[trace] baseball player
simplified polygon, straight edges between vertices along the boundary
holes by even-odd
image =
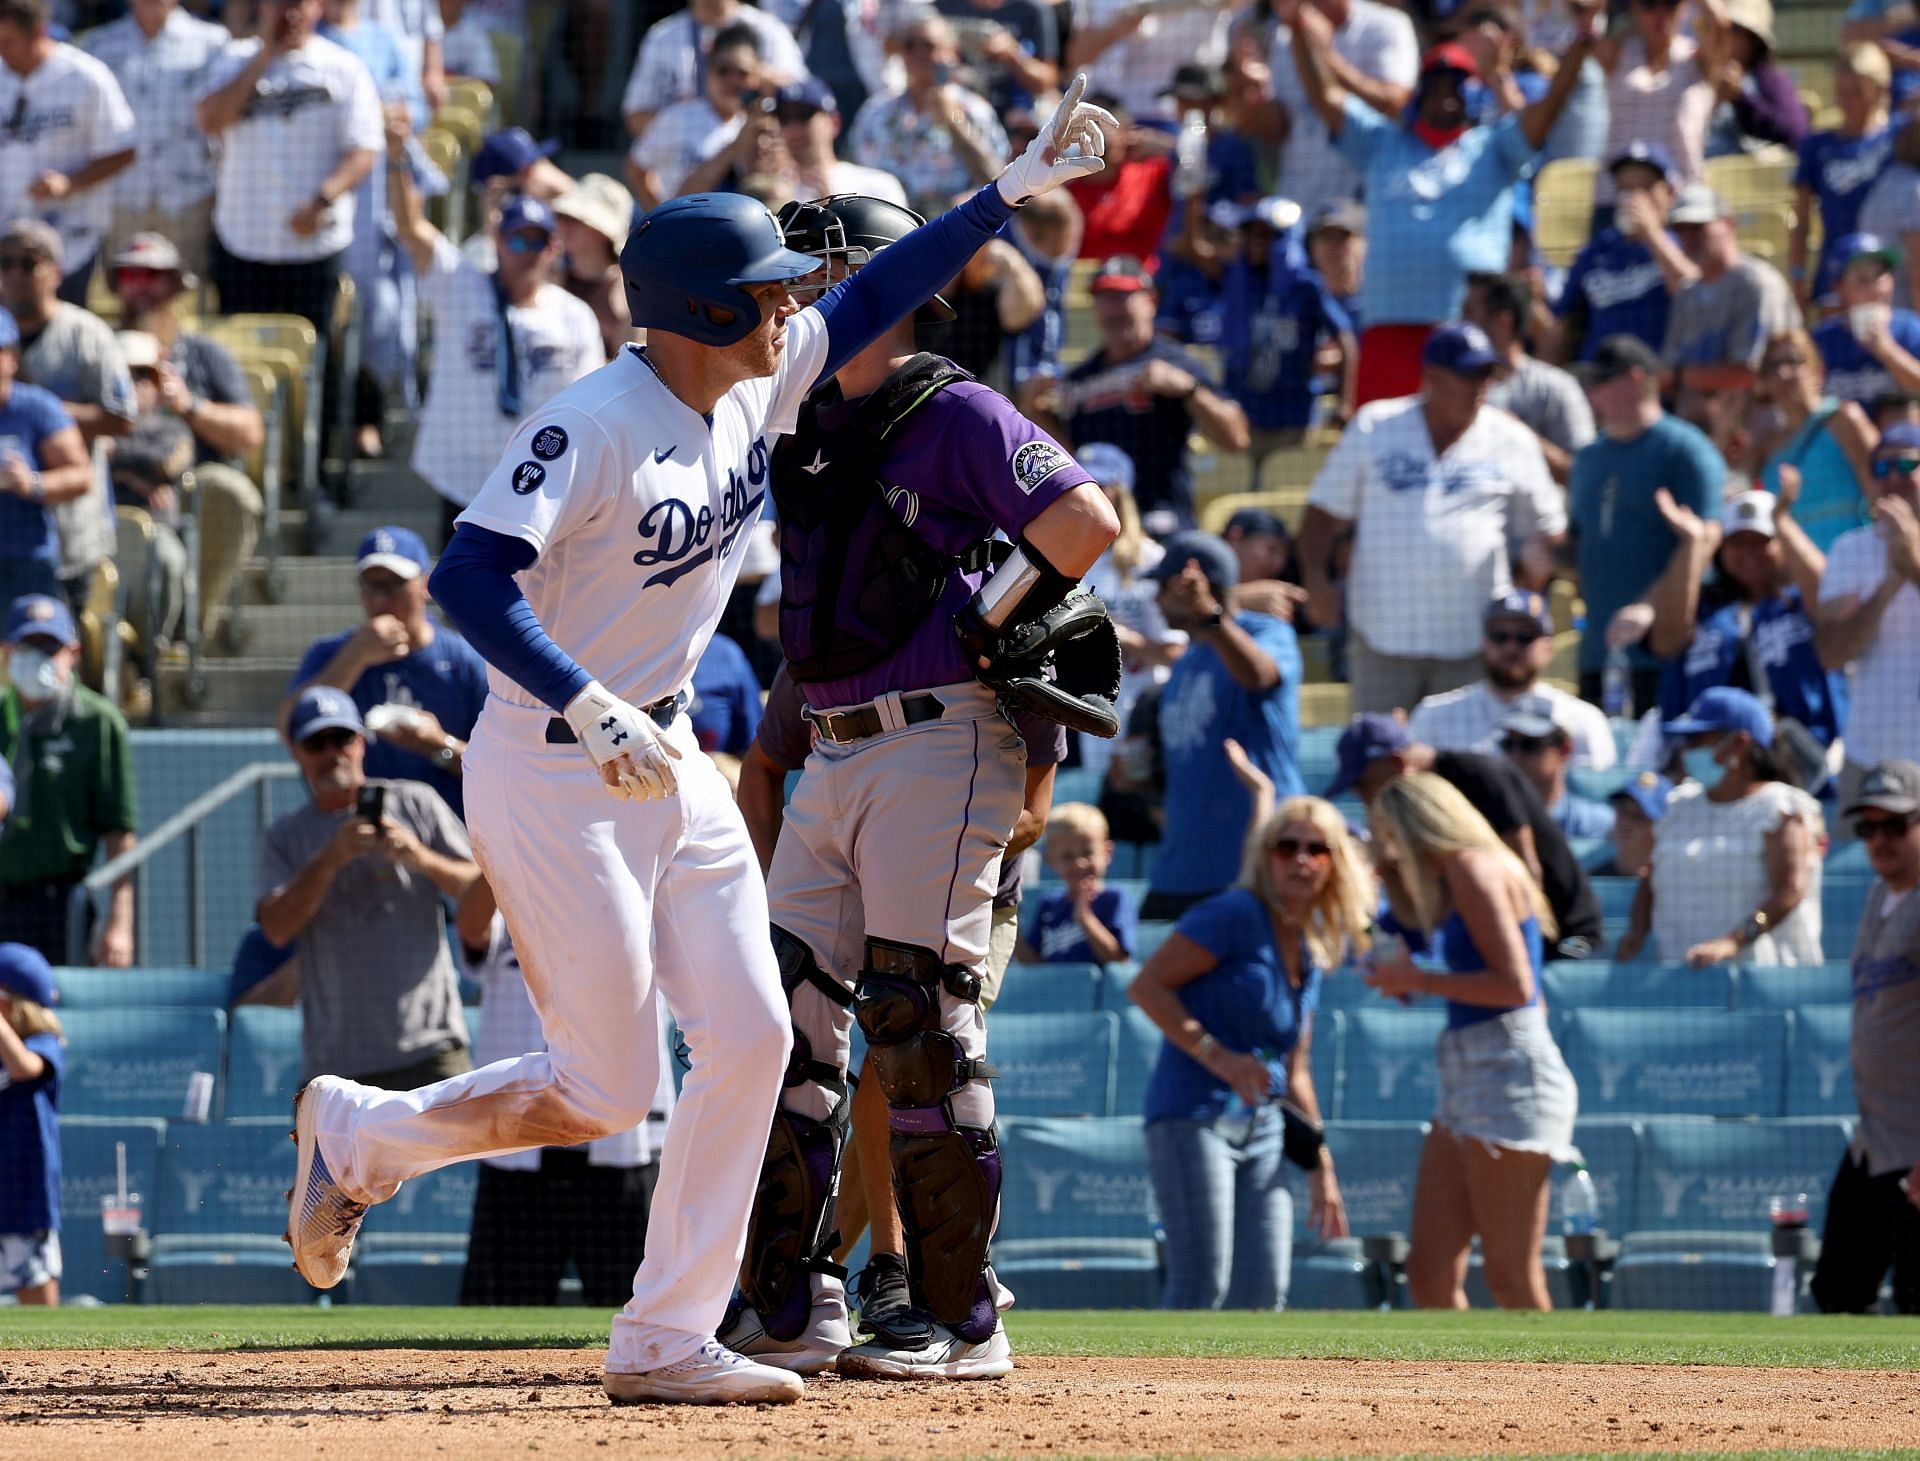
[[[999,1309],[1011,1301],[986,1263],[1002,1179],[980,998],[1001,859],[1024,804],[1026,749],[1002,707],[998,642],[1062,606],[1119,529],[1108,499],[1068,453],[1004,399],[938,355],[916,354],[910,317],[855,357],[800,410],[795,428],[774,452],[769,486],[781,521],[781,639],[790,674],[803,693],[815,738],[767,874],[774,947],[793,1010],[794,1041],[753,1214],[739,1296],[721,1336],[735,1350],[805,1374],[828,1368],[866,1378],[992,1378],[1013,1368]],[[846,1077],[853,1020],[868,1038],[871,1073],[887,1103],[893,1185],[905,1233],[910,1308],[864,1319],[874,1338],[851,1347],[842,1270],[832,1263],[832,1216],[850,1106]],[[841,194],[784,211],[787,243],[827,262],[823,283],[880,268],[915,235],[919,215],[880,199]],[[1003,563],[989,571],[987,543],[997,528],[1017,540]],[[1102,617],[1111,647],[1107,710],[1118,687],[1118,637]],[[1063,666],[1053,688],[1076,690]],[[951,316],[937,294],[927,308]]]
[[[633,320],[650,339],[562,391],[526,421],[470,506],[431,581],[435,600],[490,664],[490,696],[466,755],[467,809],[475,850],[511,929],[549,1048],[411,1092],[387,1093],[324,1076],[295,1099],[296,1170],[287,1229],[297,1269],[319,1288],[341,1280],[366,1206],[390,1197],[405,1179],[467,1158],[593,1139],[644,1120],[656,1085],[653,984],[674,1010],[694,1058],[665,1145],[646,1251],[629,1304],[614,1320],[602,1385],[611,1400],[723,1403],[796,1400],[798,1377],[737,1355],[714,1340],[744,1251],[747,1220],[790,1046],[785,998],[767,930],[767,903],[743,821],[717,768],[699,751],[682,709],[686,687],[739,575],[740,554],[765,501],[771,439],[791,429],[804,396],[950,279],[1026,198],[1102,169],[1100,120],[1077,78],[1039,138],[989,186],[803,309],[789,290],[820,261],[788,249],[764,205],[727,193],[674,198],[640,221],[621,254]]]

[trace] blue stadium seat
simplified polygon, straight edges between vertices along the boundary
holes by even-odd
[[[1118,1014],[1132,1005],[1127,991],[1139,967],[1138,962],[1130,962],[1098,967],[1095,972],[1095,1008]]]
[[[1692,1008],[1725,1011],[1731,1007],[1733,982],[1729,969],[1723,966],[1696,971],[1682,964],[1616,964],[1601,960],[1548,963],[1541,982],[1550,1009],[1558,1013],[1585,1008]]]
[[[1636,879],[1619,876],[1597,876],[1591,878],[1590,882],[1602,911],[1604,935],[1609,945],[1626,931],[1638,884]]]
[[[996,1110],[1002,1113],[1029,1116],[1103,1116],[1111,1113],[1118,1020],[1113,1014],[1090,1011],[1078,1014],[992,1014],[988,1057],[999,1073],[993,1084]]]
[[[1151,1190],[1141,1123],[1129,1119],[1055,1120],[1009,1117],[999,1127],[1005,1174],[999,1227],[993,1246],[994,1268],[1025,1308],[1147,1308],[1157,1304],[1162,1285],[1154,1239]]]
[[[1361,1238],[1408,1233],[1420,1152],[1427,1132],[1424,1122],[1367,1122],[1329,1121],[1325,1138],[1333,1151],[1352,1238],[1322,1242],[1310,1233],[1307,1175],[1288,1164],[1287,1177],[1295,1208],[1294,1255],[1287,1307],[1295,1309],[1347,1309],[1371,1307],[1380,1300],[1377,1279],[1362,1255]]]
[[[240,1006],[230,1014],[223,1110],[227,1118],[290,1115],[292,1099],[298,1088],[301,1069],[301,1012],[291,1008]]]
[[[1386,1007],[1345,1012],[1337,1112],[1342,1121],[1421,1121],[1432,1115],[1436,1088],[1435,1044],[1446,1018],[1438,1003],[1429,1002],[1412,1008]]]
[[[1101,787],[1101,774],[1087,767],[1061,767],[1054,776],[1053,805],[1057,806],[1072,802],[1098,804]]]
[[[155,968],[121,969],[74,967],[54,970],[62,1014],[75,1010],[120,1009],[132,1006],[157,1007],[188,1006],[223,1008],[226,1004],[231,977],[226,971],[189,968]]]
[[[307,1303],[314,1293],[291,1267],[288,1249],[281,1240],[288,1213],[283,1193],[290,1184],[295,1160],[286,1118],[282,1117],[199,1125],[175,1123],[168,1128],[161,1167],[160,1189],[150,1222],[154,1237],[145,1301],[160,1304]]]
[[[1640,1122],[1615,1118],[1591,1118],[1576,1121],[1574,1140],[1589,1171],[1598,1199],[1598,1226],[1617,1237],[1626,1231],[1633,1221],[1642,1134]],[[1562,1202],[1571,1166],[1556,1167],[1552,1191],[1548,1233],[1561,1233],[1564,1229]]]
[[[1316,795],[1332,780],[1337,770],[1337,741],[1345,726],[1326,726],[1301,729],[1296,750],[1296,765],[1309,792]]]
[[[1112,1114],[1119,1117],[1137,1119],[1142,1113],[1145,1090],[1163,1041],[1160,1030],[1144,1013],[1130,1002],[1123,1008],[1113,1012],[1118,1020]]]
[[[1109,876],[1119,879],[1149,879],[1158,851],[1158,843],[1146,843],[1142,844],[1119,842],[1115,844],[1114,856],[1109,868]]]
[[[1324,974],[1320,992],[1320,1009],[1325,1010],[1382,1010],[1388,1007],[1384,997],[1364,983],[1365,970],[1355,965],[1344,965]]]
[[[1851,967],[1844,963],[1827,963],[1823,965],[1743,967],[1737,971],[1735,1001],[1738,1009],[1788,1009],[1811,1005],[1851,1005]]]
[[[1822,921],[1822,950],[1829,960],[1843,961],[1851,958],[1866,900],[1874,880],[1869,876],[1828,876],[1823,881],[1821,897]]]
[[[151,1223],[158,1192],[160,1154],[166,1123],[154,1118],[120,1119],[63,1115],[61,1123],[61,1242],[64,1271],[61,1283],[62,1298],[68,1302],[83,1298],[122,1303],[127,1297],[127,1264],[106,1256],[101,1210],[101,1196],[118,1192],[118,1150],[124,1147],[128,1192],[142,1198],[143,1221]]]
[[[456,1305],[464,1272],[479,1165],[469,1160],[405,1182],[392,1199],[370,1210],[355,1254],[352,1295],[357,1304]]]
[[[1592,1115],[1780,1116],[1784,1113],[1788,1015],[1783,1012],[1731,1012],[1724,1010],[1584,1010],[1575,1010],[1568,1020],[1562,1048],[1579,1089],[1580,1110]]]
[[[1171,921],[1142,921],[1137,925],[1134,954],[1136,963],[1143,963],[1155,953],[1176,925]]]
[[[1866,845],[1858,841],[1850,841],[1837,847],[1830,848],[1823,864],[1823,875],[1827,877],[1845,876],[1872,877],[1872,867],[1866,858]]]
[[[1809,1005],[1794,1012],[1786,1094],[1786,1115],[1791,1117],[1852,1116],[1859,1110],[1853,1087],[1850,1048],[1852,1009],[1850,1005]]]
[[[1085,1013],[1098,1008],[1098,967],[1090,964],[1032,964],[1016,963],[1009,966],[991,1013],[993,1018],[1011,1014]]]
[[[1629,1234],[1623,1242],[1613,1268],[1611,1302],[1616,1309],[1639,1309],[1765,1312],[1770,1306],[1775,1260],[1766,1237],[1706,1231]]]
[[[220,1009],[183,1007],[131,1007],[77,1010],[62,1015],[67,1039],[68,1063],[62,1094],[62,1112],[78,1115],[177,1118],[182,1115],[191,1074],[202,1071],[217,1077],[221,1067],[225,1015]]]

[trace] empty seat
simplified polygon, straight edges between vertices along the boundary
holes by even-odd
[[[996,1109],[1002,1113],[1035,1116],[1103,1116],[1111,1113],[1117,1020],[1114,1014],[1090,1011],[1079,1014],[992,1014],[988,1057],[999,1073],[993,1084]]]
[[[1345,1013],[1338,1112],[1343,1121],[1422,1121],[1432,1114],[1436,1091],[1435,1043],[1444,1024],[1444,1013],[1436,1003],[1409,1008],[1358,1009]]]
[[[391,1200],[370,1209],[354,1259],[353,1298],[356,1303],[381,1304],[450,1305],[459,1302],[480,1165],[469,1160],[405,1182]]]
[[[1741,1009],[1786,1009],[1812,1005],[1851,1005],[1851,967],[1843,963],[1828,963],[1823,965],[1747,967],[1739,969],[1736,976],[1736,1006]]]
[[[61,1281],[61,1297],[68,1302],[83,1298],[116,1303],[127,1299],[127,1263],[106,1255],[101,1197],[118,1192],[119,1162],[124,1155],[128,1194],[141,1197],[143,1221],[150,1224],[158,1190],[160,1154],[166,1123],[154,1118],[121,1119],[64,1115],[61,1122],[61,1242],[64,1271]]]
[[[1096,983],[1100,973],[1096,966],[1077,963],[1055,964],[1031,964],[1017,963],[1009,966],[991,1013],[996,1026],[1000,1017],[1011,1014],[1086,1013],[1099,1007]]]
[[[120,969],[74,967],[57,969],[55,975],[63,1017],[68,1011],[146,1007],[225,1007],[231,977],[227,972],[192,968],[154,968]]]
[[[221,1063],[225,1016],[221,1010],[202,1007],[128,1007],[112,1009],[84,1009],[63,1013],[68,1059],[62,1094],[62,1112],[78,1115],[177,1118],[183,1113],[191,1075],[200,1071],[217,1078]]]
[[[1613,1270],[1611,1304],[1622,1309],[1733,1311],[1761,1312],[1769,1308],[1775,1263],[1767,1237],[1705,1231],[1630,1234],[1623,1242]]]
[[[161,1167],[160,1189],[150,1222],[154,1235],[146,1300],[153,1303],[304,1303],[312,1300],[313,1291],[291,1268],[288,1249],[282,1241],[288,1210],[283,1194],[291,1181],[295,1158],[285,1118],[268,1118],[207,1125],[172,1124],[168,1129]]]
[[[1362,1238],[1408,1233],[1419,1158],[1427,1129],[1424,1122],[1334,1122],[1327,1123],[1326,1140],[1332,1150],[1352,1238],[1322,1242],[1308,1228],[1310,1208],[1307,1175],[1289,1164],[1286,1172],[1295,1210],[1294,1257],[1288,1301],[1289,1308],[1364,1308],[1380,1303],[1383,1293],[1378,1273],[1363,1257]]]
[[[1095,972],[1095,1008],[1118,1014],[1131,1007],[1128,990],[1138,971],[1138,963],[1130,962],[1098,967]]]
[[[1837,876],[1825,878],[1821,887],[1822,949],[1829,960],[1846,960],[1851,958],[1859,926],[1873,881],[1870,877]]]
[[[1055,773],[1053,805],[1057,806],[1072,802],[1098,804],[1101,787],[1101,774],[1087,767],[1062,768]]]
[[[1788,1016],[1782,1012],[1732,1012],[1725,1010],[1620,1010],[1582,1009],[1570,1014],[1563,1043],[1566,1060],[1579,1088],[1580,1109],[1589,1115],[1680,1114],[1711,1116],[1780,1116],[1785,1110],[1785,1075]]]
[[[1137,1119],[1053,1120],[1011,1117],[1000,1124],[1005,1176],[993,1260],[997,1272],[1027,1308],[1143,1308],[1155,1305],[1161,1289],[1142,1127]]]
[[[1115,1116],[1137,1118],[1141,1115],[1146,1086],[1158,1057],[1163,1040],[1160,1030],[1144,1012],[1129,1002],[1123,1008],[1111,1012],[1118,1022],[1112,1112]]]
[[[1641,1125],[1637,1121],[1615,1118],[1580,1119],[1575,1124],[1574,1140],[1589,1171],[1598,1201],[1598,1226],[1617,1237],[1633,1223],[1637,1186]],[[1555,1169],[1548,1226],[1549,1233],[1564,1232],[1563,1201],[1570,1165]]]
[[[1786,1115],[1792,1117],[1853,1116],[1858,1110],[1852,1079],[1850,1048],[1852,1009],[1849,1005],[1810,1005],[1794,1012],[1786,1094]]]
[[[224,1113],[228,1118],[290,1114],[292,1097],[298,1089],[301,1066],[301,1013],[298,1009],[242,1006],[230,1014],[226,1072]]]
[[[1638,879],[1619,876],[1595,876],[1589,879],[1602,913],[1605,935],[1608,940],[1617,940],[1626,930],[1638,885]]]
[[[1145,963],[1160,947],[1174,930],[1175,924],[1171,921],[1143,921],[1137,925],[1134,952],[1136,963]]]
[[[1548,963],[1542,976],[1542,987],[1550,1007],[1557,1012],[1583,1008],[1695,1008],[1724,1011],[1731,1007],[1733,980],[1728,968],[1689,969],[1685,964],[1615,964],[1600,960]]]

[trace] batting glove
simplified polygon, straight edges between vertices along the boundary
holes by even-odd
[[[599,681],[592,682],[566,705],[563,716],[595,763],[610,794],[620,800],[647,801],[666,798],[677,793],[677,777],[672,763],[682,754],[663,737],[658,726],[646,713],[614,696]]]
[[[998,190],[1009,206],[1018,207],[1030,197],[1049,192],[1071,180],[1104,171],[1105,136],[1100,124],[1119,128],[1119,121],[1105,109],[1082,101],[1088,85],[1085,72],[1075,75],[1055,111],[1022,155],[1016,159],[995,179]]]

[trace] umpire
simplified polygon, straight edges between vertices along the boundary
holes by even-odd
[[[909,319],[853,359],[808,402],[772,457],[770,484],[781,522],[781,643],[815,737],[772,858],[768,889],[774,941],[793,1011],[794,1047],[751,1221],[739,1300],[719,1338],[738,1352],[806,1374],[832,1367],[863,1378],[982,1378],[1005,1375],[1013,1362],[998,1311],[1007,1300],[986,1262],[1002,1181],[980,999],[1002,856],[1022,811],[1027,753],[1000,703],[1030,698],[1110,734],[1120,655],[1112,626],[1075,586],[1119,531],[1105,495],[1057,443],[945,358],[917,353]],[[856,1017],[868,1041],[871,1073],[888,1106],[893,1184],[904,1230],[910,1307],[863,1315],[873,1340],[848,1349],[843,1272],[831,1263],[833,1195],[846,1136],[850,1026]],[[840,195],[790,207],[781,217],[789,246],[821,257],[826,288],[919,225],[917,214],[874,198]],[[1008,640],[1052,637],[1051,625],[1091,609],[1099,622],[1061,651],[1057,685],[1012,666]],[[1087,700],[1067,655],[1075,645],[1108,645],[1110,679],[1086,675]],[[1016,541],[997,568],[988,541],[997,528]],[[940,318],[951,312],[937,295],[927,308]]]

